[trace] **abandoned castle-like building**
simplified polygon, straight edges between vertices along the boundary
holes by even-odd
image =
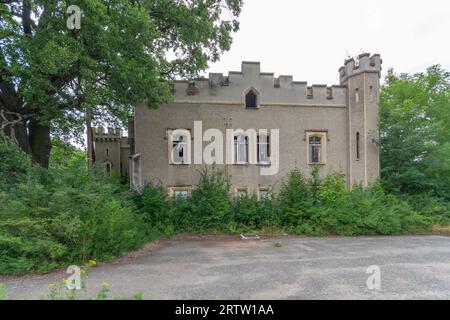
[[[119,171],[124,175],[129,175],[132,186],[138,188],[149,182],[162,183],[172,195],[188,195],[192,187],[198,182],[200,170],[206,166],[215,166],[224,170],[230,176],[233,190],[238,194],[254,194],[262,196],[273,190],[278,192],[286,175],[295,168],[309,176],[312,166],[318,166],[321,176],[333,171],[342,171],[349,186],[358,183],[366,185],[379,177],[378,121],[381,62],[380,55],[362,54],[355,58],[348,59],[339,70],[340,84],[329,87],[325,85],[309,85],[305,82],[293,81],[292,75],[275,77],[273,73],[261,72],[259,62],[243,62],[240,72],[229,72],[227,76],[211,72],[208,79],[199,79],[194,82],[176,81],[174,85],[174,103],[162,105],[157,109],[150,109],[144,105],[137,105],[130,125],[128,138],[123,137],[119,129],[98,129],[94,130],[96,162],[103,162],[108,173]]]

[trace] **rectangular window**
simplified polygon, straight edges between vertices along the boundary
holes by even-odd
[[[369,96],[370,102],[373,102],[374,101],[373,90],[373,86],[370,86],[369,89]]]
[[[356,134],[356,159],[359,160],[360,160],[360,134],[358,131]]]
[[[191,186],[182,186],[178,187],[170,187],[169,190],[169,196],[177,198],[178,197],[186,199],[190,196],[192,188]]]
[[[239,135],[234,137],[234,163],[237,164],[247,164],[248,162],[248,137],[244,135]]]
[[[257,135],[257,159],[258,163],[263,164],[269,164],[270,162],[270,138],[267,134]]]
[[[244,197],[248,196],[248,188],[246,187],[239,187],[241,188],[236,188],[235,193],[237,197]]]
[[[259,200],[270,199],[271,195],[271,189],[267,187],[263,188],[259,188],[258,193],[258,198]]]
[[[306,132],[307,152],[307,164],[326,164],[326,154],[327,132]]]
[[[309,138],[309,153],[310,163],[317,163],[317,164],[321,162],[321,137],[316,137],[314,136]]]
[[[359,93],[359,89],[357,89],[359,88],[355,89],[355,103],[359,103],[360,98]]]
[[[185,129],[179,129],[175,130],[168,130],[169,150],[169,156],[170,164],[181,165],[186,164],[190,164],[190,158],[191,138],[190,131]]]

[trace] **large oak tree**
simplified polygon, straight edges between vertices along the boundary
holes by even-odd
[[[208,61],[217,61],[223,51],[228,50],[231,44],[231,34],[239,29],[237,20],[242,6],[242,0],[72,0],[68,1],[48,0],[0,0],[0,121],[3,131],[14,138],[23,150],[31,154],[34,161],[45,167],[48,165],[52,134],[70,137],[81,137],[86,109],[92,110],[93,118],[103,122],[120,120],[125,122],[133,104],[145,101],[150,108],[171,100],[170,80],[179,77],[192,78],[207,67]],[[66,23],[71,13],[66,10],[71,4],[81,8],[81,28],[69,30]]]

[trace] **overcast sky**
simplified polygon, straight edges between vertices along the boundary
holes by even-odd
[[[262,72],[274,72],[275,76],[282,75],[293,75],[295,81],[306,81],[310,84],[338,84],[338,69],[342,65],[347,53],[353,56],[363,52],[380,53],[383,60],[383,75],[390,66],[397,72],[415,72],[422,71],[434,64],[440,64],[450,71],[450,2],[446,0],[409,1],[403,0],[383,0],[369,1],[345,0],[341,1],[331,0],[309,1],[293,0],[245,0],[240,19],[240,30],[235,34],[231,50],[225,53],[219,62],[210,65],[208,72],[217,72],[240,71],[241,61],[260,61]]]

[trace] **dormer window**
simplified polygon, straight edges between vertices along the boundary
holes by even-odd
[[[251,90],[246,94],[245,98],[246,108],[257,108],[257,94],[252,90]]]

